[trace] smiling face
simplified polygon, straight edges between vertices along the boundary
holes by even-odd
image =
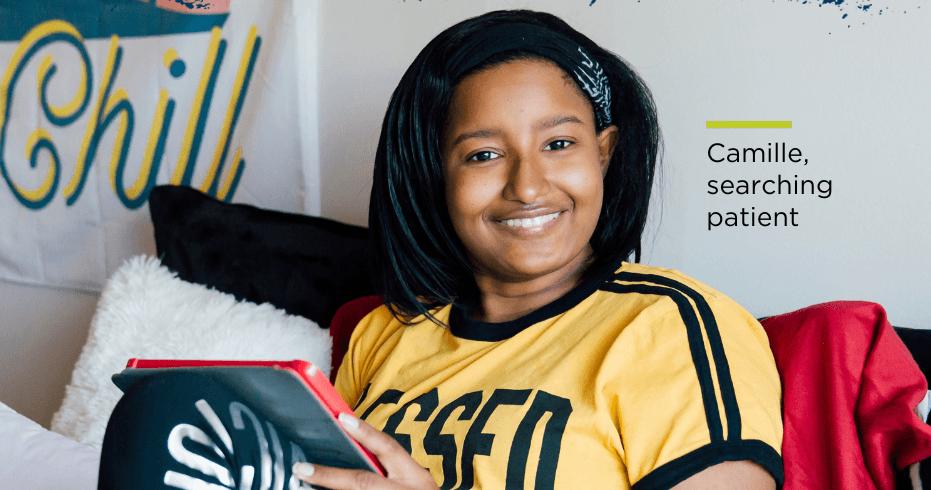
[[[534,60],[515,60],[466,76],[456,87],[451,101],[443,143],[443,152],[447,202],[451,221],[477,270],[476,277],[481,290],[483,278],[502,283],[523,283],[542,279],[545,287],[557,287],[568,278],[577,278],[592,254],[589,242],[601,212],[604,178],[617,130],[613,125],[596,134],[592,106],[565,72],[550,62]]]

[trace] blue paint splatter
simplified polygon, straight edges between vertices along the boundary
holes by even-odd
[[[881,15],[885,9],[887,14],[892,13],[899,13],[904,14],[908,11],[891,9],[887,7],[876,11],[871,10],[874,4],[875,0],[790,0],[804,5],[811,3],[819,7],[830,6],[836,6],[842,15],[840,19],[846,19],[851,15],[857,16],[858,15]],[[856,20],[860,20],[861,17]]]

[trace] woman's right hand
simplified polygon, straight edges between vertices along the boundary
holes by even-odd
[[[374,454],[385,469],[387,478],[365,470],[349,470],[302,463],[295,464],[291,471],[303,482],[336,490],[438,490],[437,485],[428,471],[417,463],[405,449],[390,436],[359,419],[348,414],[344,413],[339,415],[339,420],[344,429],[359,443]]]

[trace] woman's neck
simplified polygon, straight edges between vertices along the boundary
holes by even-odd
[[[580,282],[584,272],[592,260],[592,252],[590,246],[572,262],[565,267],[537,277],[523,279],[503,278],[486,275],[479,271],[474,275],[479,294],[478,308],[473,311],[472,319],[493,323],[499,323],[517,319],[542,307],[563,296],[570,291]]]

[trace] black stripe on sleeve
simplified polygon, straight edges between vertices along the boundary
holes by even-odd
[[[726,461],[751,461],[760,465],[772,475],[777,484],[777,488],[781,488],[784,482],[783,464],[782,459],[777,451],[767,444],[758,440],[742,440],[735,442],[726,442],[715,444],[709,444],[656,468],[644,477],[631,486],[631,490],[665,490],[710,467]]]
[[[682,293],[670,288],[641,284],[624,285],[615,283],[605,283],[600,289],[620,294],[631,293],[660,296],[666,296],[672,299],[677,306],[686,329],[689,346],[699,382],[711,443],[718,443],[723,441],[723,431],[712,379],[710,366],[705,349],[701,328],[692,305]]]
[[[705,298],[695,290],[675,280],[659,275],[619,272],[615,277],[619,280],[631,282],[647,282],[673,288],[687,295],[696,305],[705,328],[714,362],[728,425],[728,440],[733,442],[741,438],[742,424],[734,387],[720,332],[713,313]]]

